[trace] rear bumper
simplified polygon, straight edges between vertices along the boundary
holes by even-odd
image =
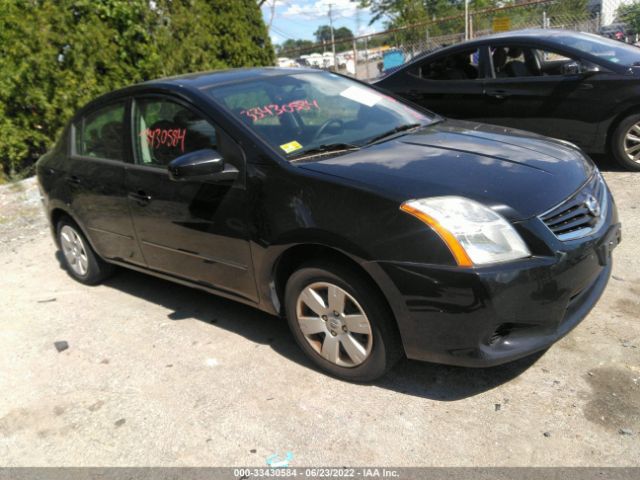
[[[406,354],[409,358],[438,363],[472,367],[487,367],[509,362],[547,348],[574,328],[589,312],[597,302],[606,287],[612,268],[611,251],[620,240],[620,227],[614,205],[608,214],[607,221],[599,233],[583,240],[561,243],[549,232],[548,242],[558,242],[552,246],[556,254],[535,257],[494,267],[468,269],[393,262],[375,262],[378,273],[382,273],[387,281],[383,288],[396,315]]]

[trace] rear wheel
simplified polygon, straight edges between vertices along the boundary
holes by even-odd
[[[92,249],[84,235],[74,222],[67,218],[62,218],[57,225],[57,238],[62,254],[62,261],[65,268],[72,277],[82,283],[89,285],[94,285],[99,283],[110,275],[113,271],[114,267],[101,259]]]
[[[617,162],[626,169],[631,170],[640,171],[640,114],[636,114],[623,119],[614,131],[612,138],[611,147],[612,153]]]
[[[401,356],[401,347],[396,325],[391,313],[377,290],[364,279],[350,270],[338,265],[321,266],[316,264],[308,264],[293,273],[287,282],[285,298],[287,318],[296,341],[309,358],[324,371],[334,376],[347,380],[361,382],[371,381],[381,376],[389,370]]]

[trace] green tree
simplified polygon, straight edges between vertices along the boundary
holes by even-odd
[[[339,28],[334,28],[334,39],[336,43],[336,49],[338,51],[351,48],[351,41],[354,36],[352,31],[346,27],[341,27]],[[331,42],[331,27],[328,25],[323,25],[318,28],[314,34],[318,43],[327,43]]]
[[[69,118],[78,107],[98,95],[122,86],[162,76],[219,68],[274,64],[274,53],[256,0],[158,0],[153,3],[143,0],[0,0],[0,132],[0,171],[10,175],[33,164],[34,160],[50,147]]]
[[[309,52],[315,48],[315,43],[310,40],[298,39],[288,39],[280,45],[276,46],[277,53],[285,53],[293,51],[293,53],[303,53],[308,50]]]
[[[618,19],[627,24],[633,32],[640,32],[640,2],[636,1],[629,4],[624,4],[620,6],[617,10],[617,15]]]
[[[386,20],[387,27],[391,28],[404,26],[409,24],[438,19],[463,13],[465,4],[464,0],[360,0],[361,7],[367,7],[371,9],[372,15],[370,24],[382,19]],[[514,0],[469,0],[470,11],[510,4]]]
[[[331,27],[328,25],[323,25],[318,27],[314,34],[318,43],[327,42],[331,42]],[[345,27],[341,27],[339,28],[334,28],[334,40],[337,41],[349,40],[353,38],[353,32],[349,28]]]

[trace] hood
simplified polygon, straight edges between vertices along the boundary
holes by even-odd
[[[567,198],[583,184],[595,169],[592,162],[576,147],[569,143],[544,137],[528,132],[469,122],[446,120],[415,133],[404,135],[348,154],[300,164],[302,168],[350,180],[369,190],[384,194],[400,202],[410,199],[444,195],[458,195],[473,199],[499,211],[513,221],[525,219],[543,213]]]

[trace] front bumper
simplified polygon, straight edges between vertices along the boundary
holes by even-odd
[[[397,319],[406,354],[409,358],[438,363],[474,367],[487,367],[509,362],[547,348],[568,333],[589,313],[606,287],[612,269],[611,250],[620,242],[621,232],[613,200],[610,196],[611,206],[601,229],[589,237],[570,242],[561,242],[536,218],[519,225],[549,246],[549,254],[490,267],[468,269],[396,262],[379,262],[370,270],[386,277],[382,285]]]

